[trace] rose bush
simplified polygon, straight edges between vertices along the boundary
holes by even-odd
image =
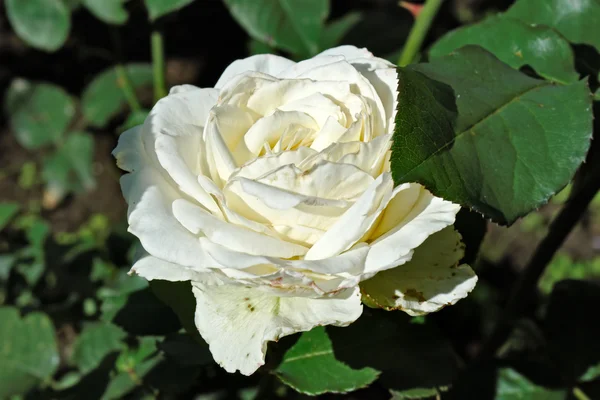
[[[114,152],[119,167],[129,172],[120,181],[128,206],[129,231],[139,238],[144,251],[130,271],[149,280],[191,281],[196,301],[195,323],[217,362],[227,370],[251,374],[264,363],[267,342],[320,325],[349,325],[362,314],[361,298],[367,305],[404,310],[413,316],[435,311],[466,296],[477,280],[469,266],[457,264],[463,254],[459,235],[451,228],[460,206],[436,197],[416,183],[393,184],[390,172],[389,158],[397,99],[397,74],[394,65],[362,49],[343,45],[298,63],[273,55],[260,55],[233,62],[223,73],[214,88],[202,89],[187,85],[175,87],[155,106],[143,125],[123,133]]]

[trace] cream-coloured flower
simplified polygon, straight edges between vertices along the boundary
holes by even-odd
[[[460,238],[451,226],[460,207],[432,195],[420,185],[407,183],[394,187],[389,170],[390,144],[397,102],[397,76],[395,66],[363,49],[343,45],[298,63],[273,55],[260,55],[232,62],[212,89],[202,89],[186,85],[173,88],[168,96],[158,102],[143,125],[124,132],[114,153],[119,166],[130,173],[122,176],[122,189],[128,204],[129,231],[138,237],[145,251],[131,271],[149,280],[191,281],[197,304],[195,323],[217,362],[227,370],[251,374],[264,363],[267,341],[322,325],[348,326],[362,313],[360,281],[367,304],[402,309],[414,315],[431,312],[465,297],[477,280],[469,266],[456,266],[461,254]],[[429,238],[428,251],[411,262],[414,251]],[[388,274],[381,283],[381,270]]]

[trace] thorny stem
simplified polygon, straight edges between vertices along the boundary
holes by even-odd
[[[164,39],[163,38],[162,33],[157,30],[152,32],[151,39],[152,60],[153,66],[154,96],[156,102],[167,95],[165,77]]]
[[[558,215],[550,225],[548,234],[537,247],[532,257],[520,277],[510,296],[503,313],[490,336],[484,343],[476,361],[482,361],[495,355],[498,349],[506,340],[510,334],[513,323],[520,316],[527,304],[529,304],[537,283],[544,270],[564,241],[583,215],[588,206],[600,189],[600,167],[597,166],[589,175],[581,189],[572,195]]]
[[[426,1],[422,9],[416,18],[398,61],[398,66],[403,67],[413,62],[416,55],[419,51],[432,22],[436,15],[443,1],[444,0],[426,0]]]

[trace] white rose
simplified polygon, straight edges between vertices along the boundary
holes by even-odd
[[[410,263],[414,250],[433,234],[453,224],[459,206],[435,197],[418,184],[407,183],[394,187],[389,168],[390,144],[397,102],[397,75],[394,65],[362,49],[343,45],[298,63],[273,55],[258,55],[231,63],[213,89],[202,89],[187,85],[173,88],[168,96],[158,102],[143,125],[124,132],[114,153],[119,167],[131,173],[122,176],[122,190],[128,203],[129,231],[138,237],[146,253],[133,265],[132,272],[150,280],[191,281],[196,301],[195,323],[217,362],[228,371],[251,374],[264,363],[267,342],[320,325],[346,326],[356,320],[362,313],[360,282],[389,269],[381,294],[377,292],[377,276],[363,289],[369,302],[388,308],[401,308],[413,315],[434,311],[467,295],[477,281],[469,266],[456,267],[457,257],[446,263],[429,262],[431,258],[460,254],[459,238],[450,227],[423,252],[419,263]]]

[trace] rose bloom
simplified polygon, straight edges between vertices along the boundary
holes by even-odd
[[[213,89],[187,85],[177,86],[154,107],[144,124],[123,133],[114,152],[119,167],[129,172],[120,181],[127,204],[129,229],[140,241],[144,251],[130,271],[148,280],[190,281],[196,301],[195,325],[218,363],[228,371],[250,375],[264,364],[267,342],[321,325],[347,326],[362,315],[361,299],[370,306],[403,310],[414,316],[438,310],[466,296],[478,279],[467,265],[457,265],[464,251],[459,237],[452,226],[460,206],[434,196],[418,183],[394,184],[390,171],[390,149],[397,102],[397,75],[395,66],[363,49],[342,45],[299,63],[274,55],[258,55],[236,61],[227,67]]]

